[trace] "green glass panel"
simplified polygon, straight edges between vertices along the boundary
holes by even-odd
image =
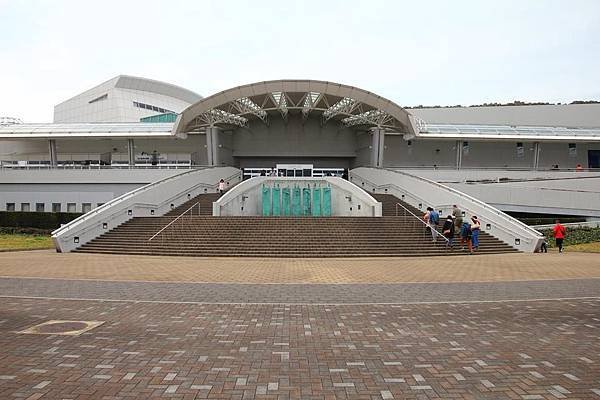
[[[311,214],[311,192],[310,188],[303,188],[302,191],[302,205],[303,215],[306,216],[310,216]]]
[[[312,210],[312,215],[315,216],[321,216],[321,189],[319,188],[315,188],[313,189]]]
[[[285,216],[290,216],[291,214],[291,196],[290,189],[288,188],[283,188],[282,191],[282,215]]]
[[[262,189],[262,215],[265,216],[269,216],[271,213],[271,190],[268,186],[263,186]]]
[[[295,216],[300,216],[301,214],[301,192],[300,188],[296,187],[292,189],[292,215]]]
[[[327,188],[323,188],[323,196],[322,215],[325,216],[331,216],[332,212],[331,207],[331,188],[329,187],[325,187]]]
[[[273,216],[280,216],[281,214],[281,189],[278,187],[274,187],[272,190],[272,212]]]

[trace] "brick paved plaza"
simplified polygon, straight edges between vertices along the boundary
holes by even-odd
[[[0,253],[0,399],[195,399],[200,398],[339,399],[600,399],[600,264],[596,254],[509,255],[423,259],[283,260],[265,259],[201,259],[80,255],[37,252]],[[51,320],[104,322],[81,335],[47,335],[19,333],[27,328]]]

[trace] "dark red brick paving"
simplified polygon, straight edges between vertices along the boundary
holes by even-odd
[[[417,305],[352,305],[336,306],[302,305],[197,305],[55,300],[3,299],[0,308],[0,399],[197,399],[201,398],[224,399],[386,399],[600,399],[600,300]],[[15,332],[50,319],[107,321],[103,325],[78,337],[26,335]]]

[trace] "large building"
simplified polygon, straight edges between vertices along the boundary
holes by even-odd
[[[13,123],[0,127],[0,186],[4,199],[0,204],[0,210],[12,209],[85,211],[139,186],[194,166],[230,166],[242,169],[245,179],[276,167],[279,174],[297,176],[339,175],[359,166],[400,169],[453,185],[511,211],[600,216],[600,206],[588,206],[582,212],[579,202],[586,205],[599,190],[596,168],[600,168],[600,104],[433,108],[403,108],[396,103],[363,89],[337,83],[309,80],[282,80],[256,83],[228,89],[205,98],[177,86],[141,78],[119,76],[55,106],[54,122],[43,124]],[[466,186],[465,181],[500,182],[528,181],[525,191],[532,189],[534,180],[544,180],[545,186],[518,204],[507,195],[518,189],[507,186]],[[557,191],[582,192],[571,208],[566,198],[558,205],[549,200],[544,208],[538,198],[543,188]],[[496,201],[486,195],[498,191],[508,198]],[[29,182],[26,190],[18,185]]]

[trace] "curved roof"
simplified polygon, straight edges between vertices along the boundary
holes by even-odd
[[[146,78],[130,76],[128,75],[119,75],[115,83],[114,87],[128,89],[146,91],[172,97],[190,103],[195,103],[203,97],[196,93],[185,88],[169,83]]]
[[[203,130],[211,126],[246,126],[251,119],[262,120],[265,124],[269,124],[269,119],[276,116],[286,119],[289,113],[301,114],[305,118],[317,114],[324,124],[332,120],[347,126],[378,127],[389,131],[413,134],[416,130],[415,121],[410,113],[393,102],[375,94],[359,88],[332,82],[309,80],[275,80],[255,83],[232,88],[205,98],[188,107],[179,116],[173,130],[174,134]]]

